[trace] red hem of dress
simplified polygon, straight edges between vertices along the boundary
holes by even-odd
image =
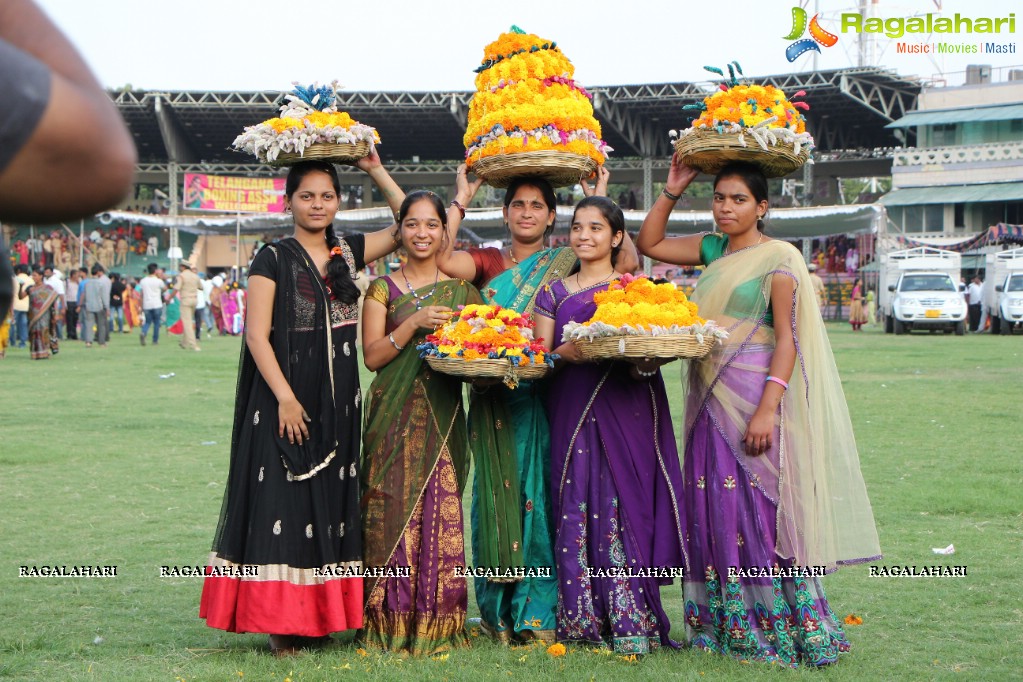
[[[199,617],[205,619],[209,627],[237,633],[266,633],[318,637],[341,631],[361,628],[363,624],[363,578],[357,577],[332,580],[312,585],[297,585],[284,581],[255,581],[232,577],[218,577],[205,578],[200,604]]]

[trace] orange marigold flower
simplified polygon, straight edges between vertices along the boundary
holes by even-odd
[[[564,644],[560,643],[556,643],[547,647],[547,653],[554,657],[558,657],[562,656],[566,654],[566,648]]]
[[[862,625],[864,619],[854,614],[850,614],[845,617],[844,622],[846,624],[855,626]]]

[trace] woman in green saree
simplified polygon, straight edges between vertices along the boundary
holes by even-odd
[[[475,465],[471,517],[474,567],[502,574],[524,568],[524,577],[515,579],[476,577],[474,585],[484,633],[501,642],[535,639],[554,641],[558,583],[553,554],[553,520],[549,518],[551,498],[549,489],[550,435],[544,406],[542,382],[521,381],[515,390],[500,384],[472,386],[468,427]],[[512,239],[509,247],[453,251],[449,245],[438,255],[438,264],[445,274],[472,282],[481,291],[484,301],[524,313],[531,313],[537,292],[547,283],[567,275],[577,259],[569,247],[550,248],[545,245],[554,229],[557,201],[551,184],[540,178],[525,177],[513,180],[505,193],[503,212]],[[468,183],[464,166],[459,168],[457,200],[451,204],[461,211],[474,195],[481,182]],[[639,261],[632,240],[626,239],[619,265],[622,272],[633,272]],[[609,173],[601,166],[594,191],[583,181],[584,193],[605,195]],[[448,244],[453,243],[460,222],[453,216],[448,222]]]
[[[381,574],[365,576],[366,606],[362,638],[367,645],[418,655],[429,655],[469,643],[465,631],[467,595],[461,499],[468,470],[468,449],[460,379],[431,371],[416,349],[427,333],[446,321],[458,306],[481,302],[478,292],[464,281],[442,278],[435,255],[446,240],[443,202],[432,192],[409,193],[399,212],[399,234],[409,259],[397,273],[374,280],[367,292],[363,312],[364,363],[378,374],[371,385],[366,412],[361,486],[364,530],[364,565],[371,570],[382,568]]]

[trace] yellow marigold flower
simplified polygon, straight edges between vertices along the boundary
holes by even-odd
[[[566,647],[561,643],[556,643],[547,647],[547,653],[554,657],[558,657],[562,656],[566,654]]]

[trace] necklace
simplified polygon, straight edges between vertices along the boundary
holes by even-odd
[[[432,289],[426,294],[421,297],[416,293],[415,288],[408,279],[403,265],[400,270],[411,295],[415,301],[415,306],[417,311],[421,309],[423,303],[435,293],[439,279],[439,268],[435,274],[435,280]]]
[[[726,250],[724,255],[730,255],[748,249],[755,247],[761,244],[764,235],[761,232],[756,243],[752,244],[752,245],[735,250],[731,250],[727,249]],[[729,248],[731,245],[729,243]]]
[[[609,280],[615,274],[615,270],[613,268],[610,273],[601,280],[590,285],[586,288],[591,288],[599,285]],[[577,289],[581,291],[583,288],[580,281],[579,277],[580,273],[576,271],[576,277]]]
[[[507,248],[507,253],[509,258],[513,264],[519,264],[520,261],[515,258],[512,247],[510,246],[508,247]]]

